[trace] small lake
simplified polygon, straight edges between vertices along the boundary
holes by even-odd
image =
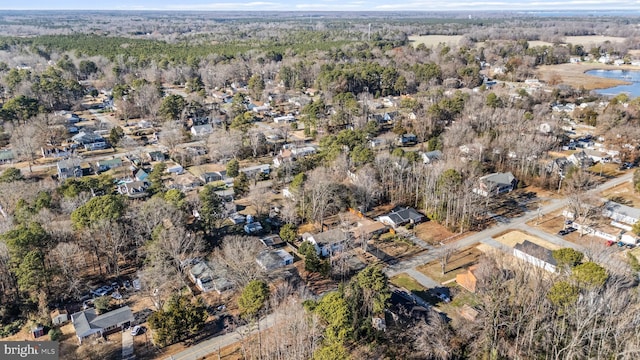
[[[630,98],[640,97],[640,70],[591,70],[586,72],[586,74],[599,77],[623,80],[624,81],[632,83],[628,85],[623,85],[602,89],[595,90],[598,94],[609,96],[615,96],[621,93],[627,93]]]

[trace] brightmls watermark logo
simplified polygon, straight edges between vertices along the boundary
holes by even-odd
[[[55,341],[0,341],[0,360],[28,359],[31,360],[59,360],[59,342]]]

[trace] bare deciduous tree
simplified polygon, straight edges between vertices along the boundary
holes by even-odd
[[[263,273],[262,269],[258,265],[256,261],[256,257],[263,248],[259,241],[256,238],[243,236],[228,236],[223,239],[221,247],[215,250],[213,265],[217,272],[230,281],[236,284],[237,288],[242,288],[252,280],[261,278]]]

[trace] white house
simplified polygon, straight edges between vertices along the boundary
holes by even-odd
[[[118,309],[99,315],[96,314],[96,310],[93,308],[72,314],[71,318],[79,343],[92,336],[96,337],[115,332],[127,327],[133,323],[134,319],[133,313],[127,305]]]
[[[273,119],[275,123],[290,123],[295,121],[296,120],[294,116],[290,114],[287,115],[278,117],[276,117]]]
[[[534,265],[550,272],[556,272],[557,261],[553,258],[551,250],[526,240],[522,243],[515,244],[513,255],[517,258],[521,259]]]
[[[510,171],[506,173],[495,173],[484,176],[479,178],[478,185],[472,191],[477,194],[485,197],[491,194],[496,194],[496,195],[512,191],[517,186],[517,180]]]
[[[350,238],[350,234],[340,229],[333,229],[325,232],[317,233],[316,234],[304,233],[302,236],[303,241],[308,241],[313,244],[318,254],[325,257],[330,256],[335,253],[341,252],[345,244]]]
[[[191,127],[191,133],[193,136],[200,137],[208,135],[212,133],[213,133],[213,128],[211,124],[204,124],[202,125],[195,125]]]
[[[417,224],[425,221],[426,217],[414,209],[410,207],[399,207],[394,209],[390,212],[384,215],[377,217],[379,218],[375,219],[384,224],[391,226],[395,228],[408,224]]]
[[[442,159],[443,157],[443,153],[439,150],[435,150],[433,151],[421,153],[421,155],[424,164],[428,164]]]
[[[602,214],[604,216],[618,222],[630,225],[633,225],[639,221],[640,221],[640,209],[623,205],[612,201],[607,201],[604,206]]]
[[[263,251],[257,255],[256,260],[260,267],[268,271],[274,270],[294,263],[294,257],[286,251],[282,249],[278,249],[276,250],[267,250]]]

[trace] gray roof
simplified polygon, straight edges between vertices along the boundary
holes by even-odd
[[[423,152],[423,157],[425,157],[429,159],[430,160],[441,160],[443,156],[443,153],[439,150],[436,150],[424,153]]]
[[[68,158],[70,159],[66,159],[58,161],[57,165],[58,169],[71,169],[80,168],[81,163],[80,159],[74,158]]]
[[[83,338],[97,332],[99,332],[106,328],[117,326],[127,322],[132,322],[134,319],[132,311],[127,305],[118,309],[100,315],[96,315],[95,309],[89,309],[72,315],[72,320],[78,337]]]
[[[13,151],[9,149],[5,149],[7,150],[0,150],[0,161],[5,160],[11,160],[15,158]]]
[[[281,250],[267,250],[263,251],[257,255],[256,260],[264,269],[269,270],[275,269],[284,266],[284,262],[286,258],[291,258],[291,255],[284,250],[280,249]]]
[[[260,241],[266,246],[271,247],[280,246],[284,244],[284,243],[280,236],[278,235],[271,235],[260,238]]]
[[[92,132],[82,131],[76,135],[72,137],[72,141],[82,144],[87,144],[102,141],[105,139],[101,136]]]
[[[640,209],[620,204],[616,202],[611,201],[607,201],[604,206],[604,211],[605,215],[610,217],[616,214],[627,216],[633,218],[640,219]]]
[[[190,270],[191,275],[195,278],[212,277],[213,277],[213,273],[211,269],[207,264],[206,262],[202,261],[193,266]]]
[[[517,243],[513,248],[531,256],[541,260],[549,264],[556,266],[557,264],[556,260],[552,257],[552,251],[546,248],[532,242],[526,240],[522,243]]]
[[[330,244],[342,242],[348,240],[348,233],[337,228],[336,229],[332,229],[325,232],[314,234],[307,233],[303,234],[303,241],[311,237],[312,237],[315,242],[319,245],[323,244]]]
[[[499,186],[510,185],[516,179],[511,172],[505,173],[495,173],[484,176],[479,179],[486,184],[490,186]]]
[[[423,221],[425,216],[421,214],[414,209],[410,207],[403,207],[405,208],[400,207],[395,209],[391,212],[385,215],[395,224],[399,225],[411,222],[418,222]]]

